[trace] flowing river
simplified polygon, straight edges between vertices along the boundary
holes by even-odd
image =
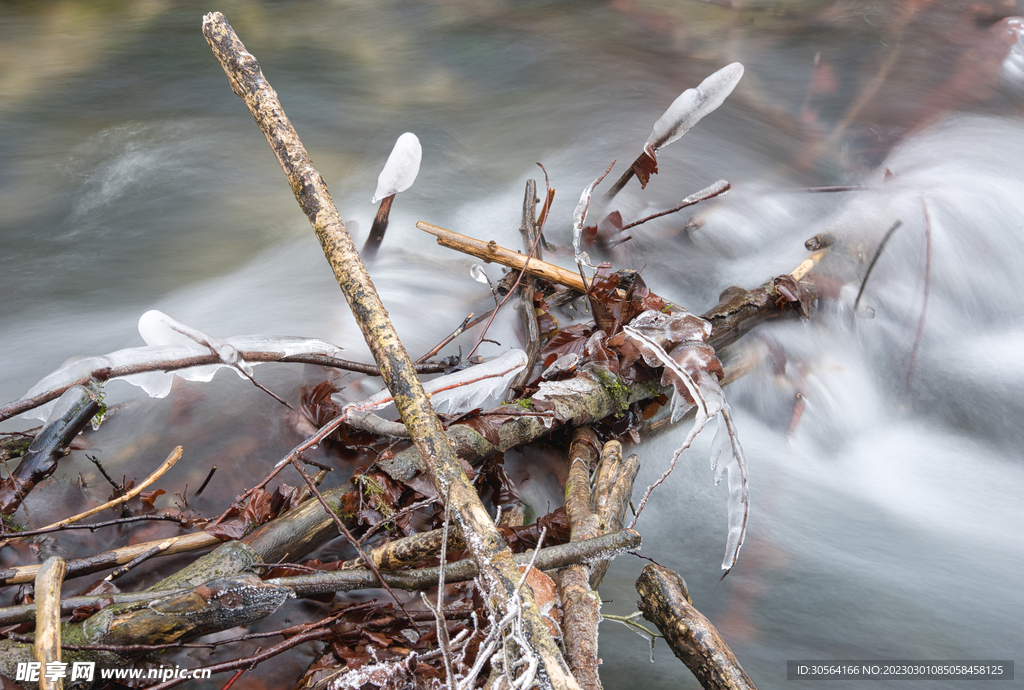
[[[396,198],[387,235],[370,272],[409,352],[417,358],[492,298],[469,274],[473,260],[442,248],[413,225],[420,219],[517,249],[524,182],[548,174],[557,194],[546,234],[558,248],[546,258],[571,267],[571,221],[580,192],[617,158],[612,180],[638,155],[653,123],[679,93],[731,61],[744,62],[747,73],[727,103],[659,155],[660,172],[642,192],[634,179],[615,201],[627,222],[663,209],[721,178],[733,184],[727,196],[640,226],[605,259],[641,271],[652,290],[700,314],[730,285],[754,288],[806,259],[804,240],[827,231],[838,238],[833,256],[820,265],[824,297],[808,322],[793,319],[760,326],[740,342],[756,368],[727,389],[750,468],[751,526],[736,569],[718,585],[726,531],[726,488],[713,485],[707,431],[654,494],[639,521],[646,555],[684,575],[695,605],[716,625],[761,690],[788,687],[786,660],[1008,660],[1021,652],[1024,489],[1024,305],[1014,294],[1024,266],[1024,43],[1019,2],[665,2],[637,0],[586,3],[485,0],[288,2],[63,2],[0,5],[0,404],[17,398],[66,359],[141,345],[137,318],[152,308],[217,336],[258,333],[318,337],[344,347],[348,359],[370,360],[333,275],[269,148],[200,34],[203,13],[222,11],[263,67],[360,247],[373,219],[376,177],[399,134],[415,131],[424,148],[416,185]],[[127,384],[109,384],[108,402],[137,401],[89,443],[113,474],[144,477],[179,442],[187,458],[160,482],[169,492],[199,485],[211,463],[227,475],[222,492],[189,501],[197,512],[216,515],[244,476],[258,477],[298,441],[279,405],[236,376],[221,372],[211,384],[182,386],[166,399],[149,400]],[[605,687],[697,688],[692,675],[658,641],[652,667],[646,642],[613,621],[600,627]],[[615,561],[601,590],[606,614],[635,611],[634,582],[646,561],[624,555]],[[78,452],[57,470],[68,505],[27,503],[37,525],[86,503],[76,477],[96,473]],[[323,370],[267,364],[255,370],[261,381],[290,399],[323,379]],[[515,471],[525,496],[541,514],[562,500],[536,459],[522,459]],[[641,445],[640,489],[660,475],[685,432],[678,428]],[[479,352],[492,357],[518,344],[515,313],[508,309]],[[853,307],[868,259],[895,221],[903,221],[880,257],[855,314]],[[872,688],[963,688],[970,681],[881,681]],[[371,393],[375,384],[347,375],[338,384]],[[442,355],[472,348],[473,334],[457,339]],[[807,193],[822,185],[856,185],[855,191]],[[849,681],[809,681],[816,688],[853,688]],[[0,431],[23,430],[36,422],[15,418]],[[985,688],[1022,687],[1019,681],[985,681]],[[51,547],[76,557],[73,539]]]

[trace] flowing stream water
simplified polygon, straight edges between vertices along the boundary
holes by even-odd
[[[736,569],[717,585],[725,542],[726,494],[708,469],[709,434],[688,451],[640,517],[644,553],[685,576],[695,605],[716,625],[761,689],[787,687],[786,660],[1013,660],[1024,638],[1021,570],[1024,308],[1016,293],[1024,261],[1024,62],[1017,2],[665,2],[633,0],[593,3],[504,1],[201,3],[141,2],[4,3],[0,10],[0,400],[13,400],[68,358],[143,344],[135,325],[152,308],[220,337],[256,332],[321,338],[345,347],[350,360],[369,357],[323,255],[269,148],[200,34],[202,14],[220,9],[261,64],[360,246],[372,222],[377,174],[399,134],[414,131],[424,146],[417,184],[396,198],[386,239],[370,272],[409,352],[417,358],[492,298],[469,274],[474,261],[441,248],[413,225],[419,218],[516,249],[524,185],[544,165],[557,192],[547,237],[562,248],[552,260],[571,266],[571,216],[581,190],[617,158],[613,179],[638,155],[653,123],[679,93],[733,60],[746,64],[746,75],[728,102],[659,156],[660,172],[642,193],[634,180],[615,202],[628,221],[665,208],[722,177],[733,184],[727,197],[641,226],[606,259],[641,271],[652,290],[701,313],[731,284],[752,288],[806,259],[803,240],[825,231],[837,235],[837,248],[820,268],[824,297],[809,322],[793,319],[760,326],[742,344],[759,366],[727,389],[750,467],[751,527]],[[168,487],[198,486],[210,465],[256,478],[298,441],[279,404],[228,372],[209,385],[184,385],[167,399],[140,401],[93,437],[90,448],[115,475],[144,476],[179,442],[187,456],[161,483]],[[646,641],[607,621],[600,637],[605,687],[697,688],[695,680],[659,641],[652,667]],[[616,560],[601,590],[605,613],[634,611],[634,582],[645,562],[625,555]],[[77,452],[59,470],[67,505],[28,503],[37,524],[86,503],[75,477],[96,474]],[[684,432],[679,428],[640,446],[642,488],[660,475]],[[547,470],[524,459],[517,470],[525,495],[541,513],[560,504],[560,490],[540,482]],[[292,399],[323,372],[266,364],[258,378]],[[902,221],[869,280],[857,315],[852,308],[869,257],[894,221]],[[481,349],[489,357],[519,343],[512,310]],[[975,688],[969,681],[872,681],[877,688]],[[199,513],[218,513],[228,495],[194,499]],[[110,403],[139,398],[137,388],[110,384]],[[860,191],[809,194],[807,186],[864,185]],[[373,385],[348,376],[338,383],[372,393]],[[464,336],[441,354],[468,350],[475,338]],[[73,539],[45,547],[78,556]],[[847,681],[814,681],[815,688],[851,688]],[[20,418],[0,425],[0,432],[28,428]],[[984,688],[1021,687],[1020,681],[991,681]]]

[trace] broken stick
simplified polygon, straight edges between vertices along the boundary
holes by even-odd
[[[677,657],[692,671],[705,690],[757,690],[755,685],[741,667],[731,650],[713,625],[691,604],[684,579],[669,568],[652,564],[645,566],[635,588],[642,598],[637,604],[645,618],[656,625]]]
[[[530,259],[527,266],[527,256],[501,246],[492,240],[487,242],[460,234],[442,227],[420,220],[416,225],[420,229],[437,237],[438,244],[474,256],[488,262],[498,263],[516,270],[525,270],[528,274],[542,278],[551,282],[569,287],[581,293],[585,293],[586,289],[578,273],[537,259]]]

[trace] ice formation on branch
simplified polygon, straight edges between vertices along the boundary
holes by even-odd
[[[370,202],[377,203],[387,197],[406,190],[414,183],[419,171],[422,155],[422,148],[418,138],[414,133],[406,132],[399,137],[385,165],[378,178],[377,188]]]
[[[485,284],[489,284],[489,281],[483,266],[479,264],[473,264],[470,269],[470,276],[476,281]]]
[[[590,267],[594,267],[590,259],[588,254],[581,249],[581,244],[582,234],[590,202],[593,189],[599,180],[589,185],[583,190],[578,204],[574,211],[573,218],[573,245],[576,263],[579,265],[585,264]]]
[[[73,382],[89,377],[106,378],[115,377],[142,388],[150,397],[162,398],[169,393],[174,375],[193,381],[210,381],[218,369],[226,366],[251,372],[251,366],[260,362],[245,362],[240,353],[257,353],[274,354],[281,358],[303,354],[320,354],[335,356],[342,348],[319,339],[255,335],[219,339],[181,323],[157,310],[144,313],[139,322],[139,331],[147,343],[146,347],[127,348],[103,355],[70,358],[58,369],[46,376],[26,392],[22,399],[30,399],[62,388]],[[212,354],[219,357],[222,363],[200,366],[181,366],[182,361]],[[24,413],[23,417],[45,419],[54,405],[52,401]],[[138,371],[147,368],[157,368],[152,371]]]
[[[527,366],[528,358],[523,350],[513,349],[498,357],[483,363],[424,383],[424,389],[430,398],[433,406],[438,412],[453,413],[472,410],[480,406],[489,399],[501,399],[513,378]],[[393,399],[389,390],[385,389],[373,396],[354,403],[347,403],[337,394],[331,397],[336,403],[362,410],[377,410],[392,404]]]
[[[719,429],[712,446],[711,465],[716,472],[715,483],[719,484],[724,476],[728,475],[728,518],[729,530],[723,568],[727,573],[735,564],[744,538],[749,509],[746,462],[736,434],[730,409],[720,384],[721,365],[712,348],[704,343],[712,330],[707,321],[689,314],[665,314],[654,311],[647,311],[635,318],[630,325],[623,326],[623,333],[636,347],[638,356],[650,366],[662,369],[661,385],[673,385],[674,391],[671,407],[671,422],[679,421],[692,405],[696,407],[694,422],[683,442],[675,453],[666,472],[645,492],[636,512],[638,517],[652,491],[668,477],[682,453],[689,447],[711,418],[720,415]]]
[[[698,87],[684,91],[655,123],[652,133],[644,145],[644,149],[652,158],[656,157],[657,151],[680,138],[701,119],[718,108],[732,92],[745,72],[742,63],[735,62],[717,71],[705,79]]]

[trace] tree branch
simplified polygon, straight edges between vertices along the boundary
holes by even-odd
[[[641,600],[637,603],[645,618],[655,624],[665,637],[673,652],[695,675],[705,690],[758,690],[739,664],[731,650],[711,623],[691,604],[684,580],[675,572],[661,566],[651,564],[646,566],[636,584]]]
[[[297,200],[310,222],[389,389],[439,494],[451,497],[452,511],[462,529],[492,602],[499,611],[507,610],[519,573],[509,551],[458,461],[392,324],[331,198],[324,181],[310,159],[269,83],[264,77],[254,56],[247,51],[221,13],[210,13],[204,18],[203,33],[228,77],[232,88],[245,102],[281,164]],[[545,627],[531,593],[524,592],[524,622],[529,639],[542,661],[542,673],[555,688],[578,687]]]

